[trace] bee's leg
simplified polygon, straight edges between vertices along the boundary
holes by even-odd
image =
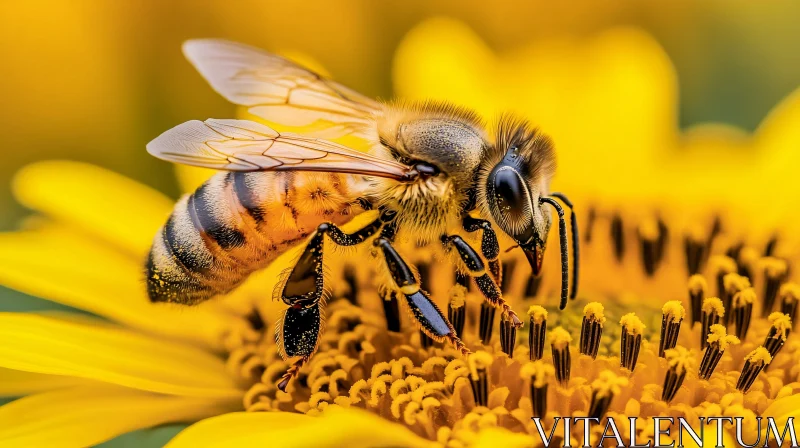
[[[285,373],[278,385],[278,389],[285,390],[289,380],[297,374],[302,366],[311,358],[318,346],[318,337],[322,329],[322,311],[324,291],[323,258],[324,238],[327,234],[336,245],[349,246],[361,243],[378,232],[387,220],[393,219],[393,214],[384,211],[380,217],[353,233],[346,233],[332,223],[320,224],[292,270],[281,292],[281,300],[289,306],[276,332],[280,349],[285,358],[300,357]]]
[[[500,247],[496,235],[489,221],[465,215],[462,221],[463,228],[468,232],[474,232],[482,228],[481,253],[488,262],[489,270],[496,284],[500,285],[502,282],[502,266],[499,260]]]
[[[486,272],[484,264],[479,255],[461,236],[455,235],[450,236],[442,235],[442,243],[447,247],[452,247],[456,249],[461,259],[468,270],[469,274],[473,277],[477,286],[487,301],[496,307],[502,309],[515,327],[522,327],[522,322],[517,315],[510,307],[503,298],[501,291],[497,284]]]
[[[469,350],[457,336],[452,325],[436,305],[420,287],[419,283],[410,268],[393,247],[389,239],[383,235],[374,241],[376,247],[380,248],[386,261],[387,266],[393,280],[401,292],[405,295],[409,307],[415,319],[420,325],[421,331],[432,339],[438,342],[449,341],[457,349],[465,355],[470,354]]]

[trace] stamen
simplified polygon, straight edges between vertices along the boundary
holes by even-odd
[[[595,222],[596,221],[597,213],[596,209],[592,205],[589,209],[587,213],[586,228],[584,235],[584,240],[587,244],[591,242],[592,238],[592,233]]]
[[[500,334],[501,350],[508,355],[512,357],[516,342],[516,327],[512,321],[505,314],[501,315],[500,328]]]
[[[448,318],[456,332],[456,336],[463,339],[464,333],[464,329],[466,317],[466,288],[459,284],[455,284],[450,290],[450,300],[448,304]]]
[[[736,389],[744,393],[748,391],[761,371],[772,361],[772,357],[767,349],[763,347],[758,347],[748,354],[745,359],[745,363],[737,382]]]
[[[711,297],[704,300],[701,311],[701,330],[700,335],[701,341],[701,348],[705,348],[708,344],[707,339],[711,332],[711,326],[719,323],[725,314],[725,310],[721,300],[715,297]]]
[[[659,349],[659,357],[665,357],[665,351],[673,348],[676,346],[682,320],[685,316],[685,310],[680,301],[669,301],[662,307],[662,312],[661,335]]]
[[[668,403],[673,399],[680,388],[686,376],[688,370],[692,368],[695,360],[691,353],[683,347],[679,346],[666,351],[665,355],[668,365],[668,369],[664,381],[662,393],[662,400]]]
[[[620,366],[627,369],[632,372],[636,366],[638,358],[645,326],[637,316],[633,312],[623,316],[620,321],[622,329],[620,349]]]
[[[531,297],[535,297],[538,293],[542,280],[545,277],[542,275],[538,276],[530,275],[527,282],[525,292],[525,297],[529,298]]]
[[[798,302],[800,302],[800,286],[796,283],[790,282],[782,285],[779,294],[781,298],[781,313],[788,315],[792,322],[796,322],[798,306]]]
[[[777,235],[773,235],[767,243],[765,247],[764,254],[765,257],[771,257],[773,254],[778,242],[778,237]]]
[[[732,302],[732,307],[733,321],[735,328],[736,336],[740,339],[745,339],[750,324],[754,302],[756,298],[756,294],[753,288],[746,288],[734,295]]]
[[[569,343],[573,340],[571,336],[563,327],[556,327],[550,334],[552,356],[556,379],[562,386],[566,386],[569,382],[571,370],[571,359]]]
[[[699,274],[694,274],[689,279],[688,285],[690,300],[690,307],[692,324],[697,323],[701,321],[701,308],[703,299],[706,295],[707,288],[707,283],[704,277]]]
[[[717,255],[709,257],[709,270],[716,279],[717,283],[717,294],[726,310],[729,309],[730,302],[730,298],[726,298],[726,291],[724,279],[726,275],[736,272],[736,262],[731,258],[726,256]]]
[[[698,226],[692,226],[684,237],[684,245],[687,268],[689,275],[693,275],[697,274],[702,270],[704,262],[707,256],[708,247],[706,244],[706,237],[702,228]]]
[[[484,345],[488,345],[490,342],[492,337],[496,308],[491,304],[484,301],[481,304],[479,320],[479,337]]]
[[[547,401],[548,381],[555,373],[554,367],[540,360],[525,364],[521,369],[520,374],[523,380],[530,379],[530,388],[533,417],[544,418],[547,411]]]
[[[354,305],[358,305],[357,299],[358,295],[358,283],[355,269],[352,265],[348,265],[344,267],[343,278],[348,288],[347,293],[340,295]]]
[[[778,312],[774,312],[768,316],[771,326],[765,340],[763,345],[772,357],[777,355],[784,345],[792,328],[792,322],[789,315]]]
[[[753,275],[756,269],[756,266],[760,258],[758,251],[748,245],[747,247],[742,247],[736,259],[738,267],[738,273],[743,276],[749,278],[753,278]]]
[[[544,308],[538,305],[534,305],[529,308],[527,313],[530,317],[529,340],[530,360],[534,361],[542,359],[547,325],[547,319],[548,313]]]
[[[258,309],[254,308],[246,317],[246,318],[250,325],[253,330],[257,331],[261,331],[265,329],[266,325],[263,319],[261,314]]]
[[[400,324],[400,318],[399,303],[397,299],[396,292],[392,291],[385,291],[382,295],[382,301],[385,318],[386,318],[387,328],[389,332],[400,332],[401,329]]]
[[[787,272],[787,263],[783,260],[771,257],[766,257],[761,260],[764,269],[765,283],[762,306],[762,317],[766,317],[772,312],[781,284],[785,281]]]
[[[493,361],[493,356],[487,352],[481,351],[477,351],[469,356],[468,360],[470,372],[470,381],[476,405],[481,406],[488,406],[489,386],[490,381],[489,374],[489,368]]]
[[[606,320],[604,316],[604,308],[599,302],[591,302],[584,307],[584,316],[582,321],[579,348],[581,354],[587,355],[596,358],[598,352],[604,324]]]
[[[740,343],[740,339],[732,335],[727,335],[726,327],[716,324],[711,326],[711,332],[707,339],[708,345],[705,350],[699,369],[699,378],[705,380],[709,379],[712,375],[724,353],[730,344],[736,344]]]
[[[720,298],[722,299],[724,308],[729,311],[723,319],[724,324],[728,326],[731,318],[731,314],[730,312],[732,304],[732,299],[734,295],[742,290],[751,286],[749,279],[741,276],[737,273],[733,273],[727,274],[723,277],[723,294]]]
[[[662,234],[663,229],[655,219],[650,218],[645,220],[639,225],[638,232],[641,248],[642,261],[647,275],[653,276],[663,255],[663,246],[666,242],[666,236]]]
[[[456,284],[460,285],[469,290],[471,285],[470,279],[469,275],[457,272],[455,276],[455,280]]]
[[[620,388],[628,385],[629,381],[627,378],[621,377],[609,370],[605,370],[600,373],[598,378],[592,382],[592,398],[588,413],[588,418],[593,418],[600,419],[605,416],[615,395],[620,394],[621,390]]]
[[[612,218],[610,226],[611,236],[614,247],[614,254],[617,261],[621,262],[625,252],[624,229],[622,218],[619,213],[615,213]]]
[[[500,285],[499,285],[503,294],[507,294],[511,286],[514,272],[516,268],[516,261],[512,259],[513,260],[505,261],[501,264],[502,268],[502,272]]]
[[[434,341],[426,334],[421,330],[419,330],[420,340],[420,345],[423,349],[427,349],[433,346]]]

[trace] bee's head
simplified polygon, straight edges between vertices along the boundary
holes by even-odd
[[[526,122],[508,118],[502,118],[499,123],[494,146],[490,149],[481,166],[478,187],[478,201],[484,212],[491,217],[499,228],[516,242],[525,253],[534,273],[538,275],[541,268],[546,240],[551,223],[551,215],[545,211],[540,203],[540,198],[548,195],[550,180],[555,168],[555,158],[552,141]]]

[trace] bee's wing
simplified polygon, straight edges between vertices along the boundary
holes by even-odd
[[[196,120],[186,122],[166,131],[147,145],[147,151],[158,158],[184,164],[221,170],[240,171],[321,171],[362,174],[398,179],[406,179],[410,167],[394,161],[386,160],[325,140],[288,133],[280,133],[262,124],[246,120],[226,119],[209,119],[204,122]]]
[[[187,58],[218,93],[235,104],[248,107],[248,112],[273,123],[297,127],[322,124],[328,138],[360,132],[368,125],[373,114],[382,108],[379,103],[339,84],[325,78],[279,56],[245,45],[223,40],[201,39],[184,42],[183,51]]]

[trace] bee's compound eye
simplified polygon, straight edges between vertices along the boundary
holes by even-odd
[[[523,219],[530,202],[529,194],[525,187],[523,179],[519,172],[512,167],[500,165],[493,170],[488,179],[488,191],[492,192],[492,197],[488,198],[491,202],[495,202],[497,209],[511,219]],[[529,209],[526,213],[532,213]]]

